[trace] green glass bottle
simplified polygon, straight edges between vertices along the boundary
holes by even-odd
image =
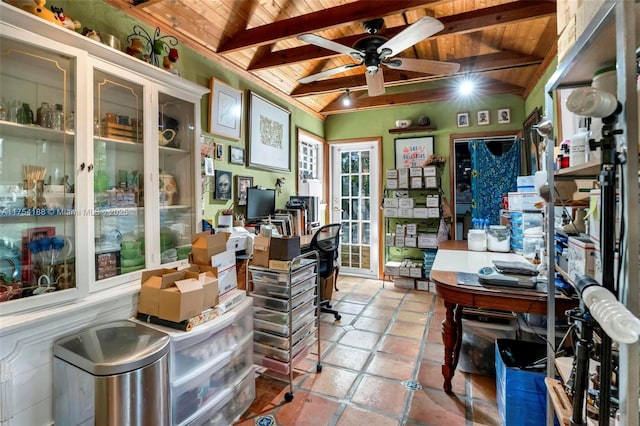
[[[23,103],[21,108],[18,111],[18,123],[23,124],[33,124],[34,117],[33,112],[30,108],[30,105],[27,103]]]

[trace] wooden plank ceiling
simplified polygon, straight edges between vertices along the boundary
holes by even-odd
[[[546,67],[556,54],[556,1],[468,0],[430,0],[400,1],[366,0],[103,0],[131,16],[178,38],[181,43],[208,57],[293,104],[320,117],[343,112],[405,104],[445,100],[455,96],[455,84],[464,76],[474,76],[484,94],[510,93],[526,97]],[[376,18],[384,18],[384,25],[377,35],[391,38],[423,16],[430,16],[442,22],[445,29],[399,53],[397,57],[453,62],[461,65],[457,74],[446,77],[384,67],[385,95],[368,96],[365,79],[365,66],[359,66],[307,84],[298,83],[300,78],[347,64],[359,63],[350,56],[308,44],[297,39],[299,34],[312,33],[350,47],[359,39],[367,35],[361,23]],[[348,88],[354,101],[348,109],[338,102]],[[432,87],[423,83],[433,81]]]

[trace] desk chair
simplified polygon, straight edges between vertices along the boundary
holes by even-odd
[[[338,248],[339,248],[341,223],[325,225],[319,228],[314,235],[309,246],[312,250],[316,250],[319,256],[319,269],[318,274],[320,278],[321,288],[320,306],[322,312],[330,313],[334,315],[336,321],[341,320],[341,315],[330,306],[330,296],[325,300],[327,279],[333,276],[333,280],[334,286],[337,279],[339,268],[337,261],[339,253]]]

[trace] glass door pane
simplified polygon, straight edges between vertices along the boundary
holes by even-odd
[[[96,281],[145,268],[144,241],[144,183],[142,178],[144,174],[143,149],[143,89],[141,85],[132,82],[96,69],[94,73],[94,201],[95,215]]]
[[[21,298],[30,297],[76,288],[74,242],[75,236],[74,195],[74,180],[75,136],[72,116],[75,103],[75,59],[7,38],[0,38],[0,92],[2,103],[0,107],[0,282],[3,286],[0,295],[0,302]]]
[[[160,238],[161,262],[166,263],[187,258],[191,250],[191,236],[195,231],[194,191],[195,185],[193,142],[195,137],[194,119],[195,109],[194,104],[160,92],[159,100],[158,147],[159,151],[160,231]]]

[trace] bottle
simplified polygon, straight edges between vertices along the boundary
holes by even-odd
[[[570,148],[568,144],[563,146],[563,155],[561,161],[561,168],[566,168],[570,166]]]
[[[42,102],[41,107],[37,108],[36,118],[37,116],[36,123],[42,127],[51,128],[53,127],[53,111],[50,106],[48,102]]]
[[[579,128],[577,133],[571,138],[570,149],[570,154],[569,163],[570,167],[578,166],[585,163],[586,159],[586,151],[588,151],[588,143],[589,133],[586,128]]]
[[[63,130],[64,128],[64,119],[63,106],[60,104],[56,104],[53,113],[52,128],[56,130]]]
[[[30,108],[30,105],[27,103],[23,103],[21,108],[19,108],[17,113],[18,123],[22,124],[26,124],[28,125],[33,124],[34,120],[34,117],[33,112]]]

